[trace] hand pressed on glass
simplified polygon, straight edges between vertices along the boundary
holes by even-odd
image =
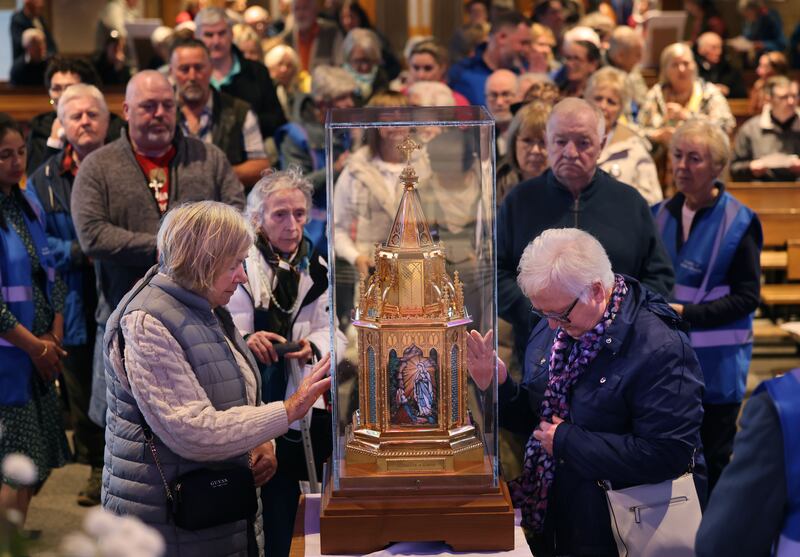
[[[494,373],[495,360],[497,362],[498,380],[498,384],[502,384],[506,381],[507,375],[507,371],[505,363],[501,359],[497,357],[493,344],[493,333],[490,329],[485,335],[481,335],[477,330],[472,330],[467,337],[467,353],[468,369],[471,377],[480,390],[486,390],[491,383]]]

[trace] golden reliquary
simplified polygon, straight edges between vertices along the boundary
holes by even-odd
[[[395,541],[443,541],[457,551],[507,550],[514,548],[514,515],[505,482],[495,480],[493,460],[487,454],[479,431],[471,422],[467,406],[466,334],[471,320],[465,307],[463,288],[457,272],[450,276],[445,265],[445,246],[433,240],[416,185],[418,178],[410,162],[411,153],[420,147],[408,137],[399,147],[408,161],[400,176],[404,191],[386,241],[375,248],[375,270],[369,277],[361,276],[354,326],[357,330],[359,407],[347,428],[344,460],[339,462],[338,484],[331,479],[329,466],[319,515],[322,553],[369,553]]]
[[[410,162],[411,153],[420,147],[409,136],[399,147],[409,161],[400,176],[404,189],[393,224],[384,243],[375,245],[375,272],[369,277],[361,277],[354,325],[358,332],[359,376],[359,409],[354,415],[346,446],[346,466],[368,465],[378,472],[451,472],[484,461],[484,448],[475,428],[470,424],[467,409],[466,334],[471,320],[464,304],[463,286],[456,271],[451,279],[445,267],[445,247],[432,238],[416,186],[418,178]]]

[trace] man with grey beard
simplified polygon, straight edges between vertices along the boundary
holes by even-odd
[[[212,68],[207,47],[201,40],[191,38],[180,41],[173,45],[170,56],[170,74],[177,88],[179,104],[178,125],[186,136],[196,137],[207,143],[213,143],[225,153],[236,175],[248,191],[260,178],[262,173],[269,165],[257,119],[247,102],[212,88],[210,82]]]

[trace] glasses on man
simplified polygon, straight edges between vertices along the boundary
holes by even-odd
[[[531,307],[531,312],[536,315],[542,318],[555,321],[565,325],[571,324],[569,316],[579,301],[580,299],[580,295],[573,300],[573,302],[562,312],[545,312],[534,307]]]
[[[511,91],[501,91],[497,92],[490,92],[486,94],[486,98],[493,100],[497,100],[501,98],[506,99],[510,99],[514,97],[514,93]]]

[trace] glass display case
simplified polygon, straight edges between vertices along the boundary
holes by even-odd
[[[470,330],[496,333],[495,160],[494,121],[483,107],[400,107],[330,110],[326,124],[327,186],[327,234],[332,295],[332,337],[344,332],[348,341],[344,353],[334,351],[333,387],[334,447],[324,487],[321,527],[323,553],[366,552],[383,546],[372,530],[364,544],[350,527],[363,529],[377,512],[388,541],[443,540],[460,549],[499,549],[513,547],[513,516],[504,483],[498,479],[497,442],[497,371],[485,390],[478,388],[469,375],[466,340]],[[464,524],[475,524],[476,536],[464,534]]]

